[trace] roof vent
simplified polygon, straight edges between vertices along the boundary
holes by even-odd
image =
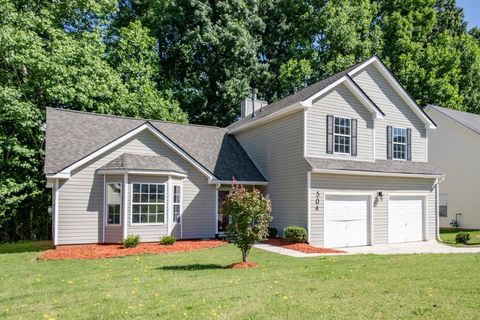
[[[241,106],[241,118],[244,118],[250,116],[254,117],[255,116],[255,112],[257,111],[268,104],[266,101],[260,100],[257,99],[258,90],[254,87],[252,90],[252,95],[249,97],[247,97],[242,101]]]

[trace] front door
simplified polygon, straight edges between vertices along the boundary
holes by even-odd
[[[217,233],[222,234],[226,232],[229,221],[227,217],[220,213],[220,209],[223,202],[225,198],[229,193],[231,191],[225,190],[219,190],[218,193],[218,202],[217,223]]]

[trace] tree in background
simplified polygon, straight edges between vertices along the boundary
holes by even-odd
[[[271,102],[282,98],[375,54],[381,58],[421,106],[430,103],[480,114],[480,33],[478,28],[467,30],[462,9],[456,6],[455,0],[164,0],[80,0],[62,1],[0,0],[0,157],[0,240],[49,237],[50,228],[47,210],[50,194],[45,188],[43,173],[45,106],[120,115],[224,126],[233,122],[239,113],[239,105],[253,86],[260,90],[259,98]]]
[[[154,76],[159,66],[152,60],[148,60],[154,51],[153,42],[138,25],[133,25],[134,31],[121,30],[117,45],[112,41],[108,55],[104,31],[108,22],[108,18],[116,9],[116,1],[88,1],[43,2],[23,1],[0,1],[0,118],[0,237],[0,241],[24,238],[48,238],[50,234],[50,217],[47,211],[50,195],[46,189],[43,172],[45,107],[56,107],[121,115],[143,116],[156,119],[185,121],[186,117],[169,91],[157,91]],[[128,56],[128,46],[135,48],[135,56]]]

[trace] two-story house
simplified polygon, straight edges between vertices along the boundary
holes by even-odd
[[[134,119],[55,109],[48,109],[45,172],[53,194],[53,231],[55,244],[119,242],[129,234],[139,234],[143,241],[157,241],[161,236],[172,234],[179,238],[199,238],[212,237],[224,231],[229,221],[218,212],[219,205],[230,187],[232,176],[241,184],[255,186],[269,194],[272,201],[273,225],[281,231],[285,226],[295,225],[306,227],[310,244],[326,247],[344,247],[428,240],[436,238],[438,227],[438,184],[442,176],[428,164],[428,132],[436,127],[435,123],[426,115],[377,57],[373,57],[272,104],[248,99],[242,103],[242,118],[226,128],[180,124],[158,121]]]

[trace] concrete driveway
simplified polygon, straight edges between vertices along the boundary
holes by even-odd
[[[480,247],[456,247],[443,244],[435,241],[426,241],[395,244],[390,244],[370,246],[340,248],[338,249],[344,251],[350,254],[377,254],[381,255],[400,254],[409,254],[432,253],[438,254],[453,253],[480,253]]]
[[[305,258],[306,257],[329,256],[364,254],[393,255],[391,254],[439,254],[462,253],[480,253],[480,247],[456,247],[443,244],[434,240],[432,241],[426,241],[406,243],[356,247],[336,248],[340,250],[345,251],[345,253],[304,253],[263,243],[255,244],[254,247],[267,251],[288,256]]]

